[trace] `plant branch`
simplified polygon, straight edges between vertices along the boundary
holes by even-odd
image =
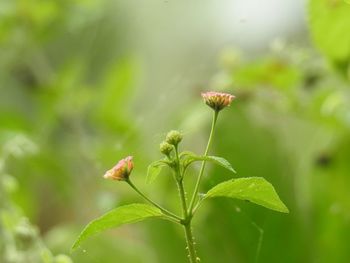
[[[161,210],[166,216],[170,217],[173,221],[177,223],[181,223],[183,219],[171,212],[161,206],[149,198],[144,194],[131,182],[129,178],[126,181],[135,191],[147,201],[155,206]]]

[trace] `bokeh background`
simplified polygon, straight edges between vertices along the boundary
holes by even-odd
[[[101,175],[125,155],[134,155],[135,169],[132,175],[136,184],[153,198],[179,212],[176,189],[167,173],[162,173],[154,184],[145,185],[145,176],[148,163],[159,158],[158,146],[169,129],[180,129],[185,135],[182,148],[202,153],[209,131],[211,113],[201,100],[200,92],[209,90],[226,91],[238,96],[233,105],[221,113],[211,152],[224,157],[232,163],[239,177],[263,176],[273,184],[291,212],[287,216],[247,203],[231,200],[213,200],[202,206],[194,223],[194,230],[202,263],[232,262],[247,263],[267,262],[350,263],[350,3],[342,0],[224,0],[220,1],[126,0],[0,0],[0,262],[9,263],[115,263],[171,263],[186,262],[185,243],[181,228],[166,221],[151,220],[109,231],[87,240],[76,252],[69,254],[70,247],[86,223],[118,205],[142,201],[126,184],[103,180]],[[201,192],[233,176],[221,168],[209,166]],[[194,175],[187,174],[186,186],[193,184]]]

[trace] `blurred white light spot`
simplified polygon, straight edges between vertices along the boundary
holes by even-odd
[[[305,1],[303,0],[292,1],[270,0],[230,0],[224,5],[222,5],[221,15],[221,26],[225,28],[224,32],[230,33],[235,43],[246,49],[253,48],[258,48],[265,44],[265,46],[273,39],[280,36],[287,36],[294,32],[299,32],[301,28],[305,27],[304,11]]]

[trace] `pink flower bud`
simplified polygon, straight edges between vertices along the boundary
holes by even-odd
[[[215,92],[205,92],[201,94],[203,98],[205,103],[214,110],[217,111],[219,111],[228,106],[230,106],[231,102],[236,97],[232,95],[227,93]]]
[[[133,161],[132,162],[133,157],[131,156],[129,156],[121,160],[111,169],[106,172],[103,177],[107,179],[109,179],[121,181],[127,180],[134,166]]]

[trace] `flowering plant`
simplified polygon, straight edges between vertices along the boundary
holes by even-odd
[[[208,155],[218,117],[220,111],[229,106],[236,97],[230,94],[217,92],[204,92],[202,96],[206,104],[213,109],[213,117],[211,129],[209,137],[205,151],[203,155],[197,155],[189,151],[179,152],[179,145],[183,138],[181,133],[174,130],[169,132],[164,140],[160,145],[160,151],[165,157],[150,164],[147,173],[147,182],[152,182],[160,172],[163,166],[167,166],[171,169],[178,189],[182,208],[182,215],[177,215],[152,200],[139,190],[132,182],[130,176],[134,165],[131,155],[119,161],[116,166],[106,172],[104,178],[125,182],[150,204],[132,204],[119,207],[112,210],[98,218],[90,222],[81,233],[71,248],[76,249],[82,241],[92,235],[100,232],[106,229],[140,221],[148,218],[152,218],[156,217],[168,220],[182,226],[184,230],[187,243],[189,262],[194,263],[201,261],[196,251],[192,229],[192,220],[201,204],[208,199],[218,197],[234,198],[248,201],[282,213],[289,213],[288,209],[280,199],[273,186],[262,177],[248,177],[229,180],[218,184],[203,195],[198,194],[200,185],[205,168],[207,162],[212,162],[225,168],[235,174],[235,171],[229,162],[225,159],[221,157],[213,156]],[[194,186],[190,201],[188,202],[184,188],[184,181],[187,169],[191,164],[198,161],[202,162],[196,182]]]

